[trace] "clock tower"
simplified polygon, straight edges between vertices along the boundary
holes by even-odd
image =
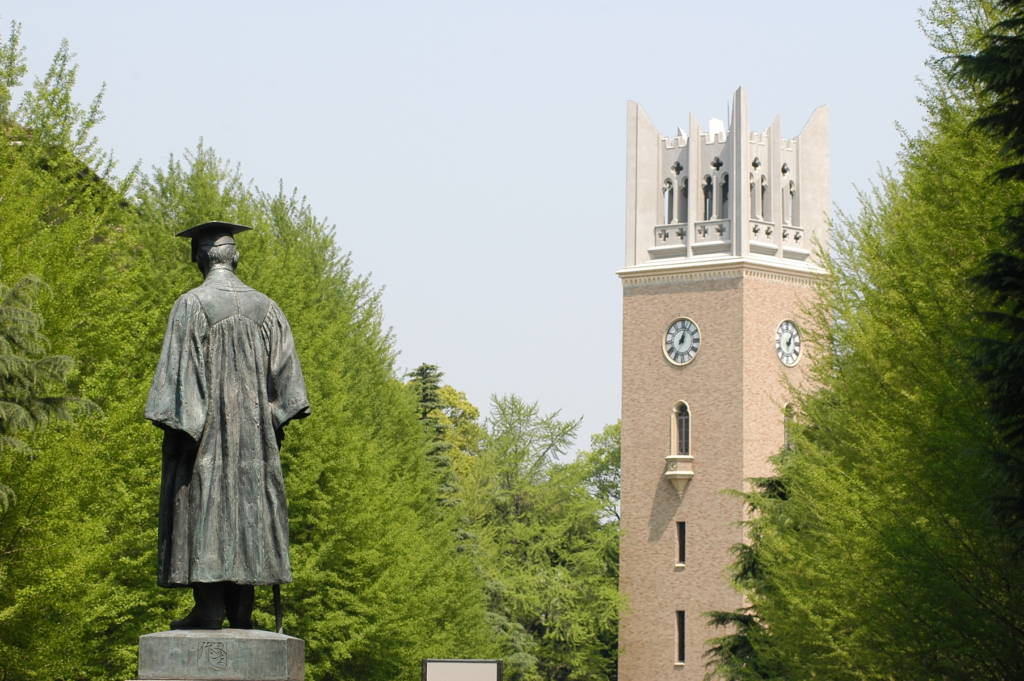
[[[746,92],[737,90],[729,123],[713,119],[705,132],[694,117],[672,137],[660,135],[638,103],[628,102],[626,265],[618,274],[623,284],[622,474],[620,588],[630,599],[629,611],[621,620],[619,674],[621,681],[697,681],[704,677],[705,640],[727,632],[708,627],[703,612],[742,608],[744,599],[731,587],[727,567],[735,560],[730,547],[743,540],[743,502],[721,491],[749,488],[746,479],[770,474],[769,457],[784,447],[785,381],[800,382],[802,373],[801,309],[813,296],[813,282],[822,272],[815,260],[816,245],[827,246],[829,199],[828,108],[817,109],[795,139],[782,139],[779,117],[763,133],[749,130]]]

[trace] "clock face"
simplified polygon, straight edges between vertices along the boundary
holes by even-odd
[[[790,367],[796,365],[800,358],[801,354],[801,340],[799,331],[795,324],[790,320],[785,320],[779,324],[776,334],[776,346],[777,354],[780,360],[785,366]]]
[[[669,361],[678,365],[683,365],[692,361],[698,351],[701,339],[699,329],[693,321],[687,318],[681,318],[674,321],[667,330],[664,341],[664,352]]]

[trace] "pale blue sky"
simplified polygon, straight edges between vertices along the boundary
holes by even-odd
[[[711,2],[266,2],[51,2],[7,0],[0,10],[0,19],[21,21],[31,74],[43,72],[62,38],[68,38],[80,64],[80,99],[89,100],[106,81],[106,122],[98,129],[102,145],[113,149],[125,170],[140,158],[146,170],[195,145],[201,137],[263,188],[296,187],[336,227],[337,242],[378,286],[385,286],[384,310],[396,336],[402,369],[433,362],[485,412],[489,394],[515,392],[567,417],[585,416],[582,439],[618,418],[620,406],[621,287],[614,273],[624,262],[625,101],[640,101],[662,133],[672,133],[693,112],[704,126],[710,117],[725,118],[726,103],[740,84],[748,89],[752,128],[764,128],[781,113],[784,137],[796,136],[816,106],[830,105],[833,201],[846,212],[856,211],[854,184],[864,188],[881,166],[893,165],[900,140],[895,121],[914,131],[919,125],[918,84],[928,52],[914,0]]]

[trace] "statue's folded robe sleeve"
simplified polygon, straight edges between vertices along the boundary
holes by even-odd
[[[204,354],[204,341],[208,328],[208,321],[198,298],[190,292],[178,298],[172,310],[165,335],[161,355],[147,401],[144,416],[155,424],[166,429],[184,432],[196,442],[200,440],[206,423],[208,390]]]
[[[292,333],[287,319],[277,304],[271,301],[269,310],[261,328],[261,334],[268,353],[267,364],[267,395],[270,405],[274,428],[278,433],[291,420],[304,418],[310,414],[310,408],[303,376]]]

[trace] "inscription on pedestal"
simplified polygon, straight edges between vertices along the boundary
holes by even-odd
[[[210,668],[219,670],[228,668],[228,657],[223,642],[204,641],[199,645],[198,665],[200,669],[205,668]]]

